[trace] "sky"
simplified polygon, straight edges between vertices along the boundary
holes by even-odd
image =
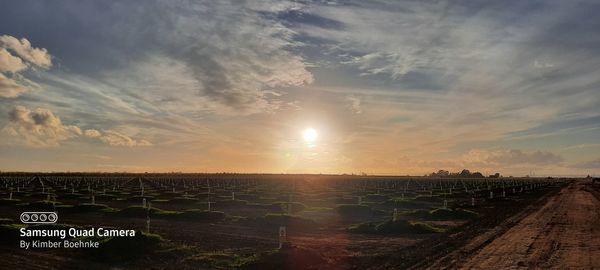
[[[161,0],[153,1],[23,0],[0,2],[0,171],[76,171],[298,173],[357,173],[396,175],[421,175],[442,169],[453,171],[468,169],[488,174],[517,175],[600,175],[600,22],[598,1],[529,0],[485,1],[240,1],[203,1]]]

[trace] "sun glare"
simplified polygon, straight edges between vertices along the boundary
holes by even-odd
[[[317,131],[316,130],[312,128],[309,128],[303,131],[303,138],[305,142],[313,142],[317,139],[318,135]]]

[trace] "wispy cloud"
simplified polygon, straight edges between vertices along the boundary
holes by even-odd
[[[149,141],[145,140],[136,140],[124,134],[114,131],[109,130],[107,131],[101,132],[97,130],[91,129],[87,129],[84,133],[86,137],[97,139],[107,144],[114,146],[150,146],[152,145]]]
[[[472,150],[463,156],[462,160],[469,164],[480,164],[489,167],[523,165],[536,165],[559,164],[565,160],[560,156],[550,152],[541,151],[525,152],[517,149],[501,150],[496,150],[492,151],[488,150]]]
[[[573,167],[577,168],[588,169],[600,169],[600,157],[599,159],[591,160],[574,164]]]

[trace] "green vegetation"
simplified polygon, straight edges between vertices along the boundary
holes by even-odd
[[[382,222],[369,222],[363,223],[349,227],[348,231],[355,233],[376,234],[419,234],[438,233],[443,231],[443,230],[432,226],[427,224],[415,222],[410,222],[405,220],[401,220],[393,221],[390,220]]]
[[[60,203],[59,202],[55,202],[49,201],[43,200],[45,201],[40,201],[32,202],[28,204],[24,205],[25,206],[30,209],[33,209],[37,211],[50,211],[54,209],[54,207],[60,205]]]
[[[380,203],[381,206],[384,206],[389,208],[412,209],[427,208],[427,203],[420,201],[415,201],[411,199],[401,199],[395,198],[397,199],[390,199],[384,202]]]
[[[456,209],[451,209],[439,208],[430,211],[422,210],[417,210],[407,213],[408,217],[409,216],[420,218],[426,220],[463,220],[472,218],[477,217],[477,213],[472,211],[458,208]]]
[[[14,222],[13,219],[9,218],[0,218],[0,224],[10,224]]]
[[[294,215],[281,214],[277,213],[268,213],[263,216],[259,217],[249,218],[240,219],[240,222],[245,223],[252,226],[266,226],[270,227],[287,226],[292,226],[295,228],[303,230],[310,230],[316,228],[317,224],[314,220],[309,219]]]
[[[248,203],[248,201],[244,200],[239,200],[235,199],[237,200],[227,200],[218,202],[218,205],[221,207],[235,207],[246,206]]]
[[[84,195],[80,193],[67,193],[69,194],[64,194],[60,196],[63,199],[78,199],[84,197]]]
[[[96,204],[85,203],[77,205],[76,205],[72,207],[72,211],[81,212],[96,212],[107,213],[111,213],[116,211],[115,209],[107,206],[108,205],[102,204]]]
[[[372,215],[372,211],[371,207],[365,205],[351,204],[341,204],[336,206],[335,210],[343,217],[369,217]]]
[[[334,208],[324,207],[309,207],[305,209],[304,212],[323,212],[332,211],[333,209]]]
[[[244,265],[250,264],[254,262],[258,259],[258,255],[252,255],[244,256],[237,253],[233,251],[223,250],[225,251],[219,251],[199,253],[189,257],[185,259],[186,262],[190,262],[197,265],[211,269],[238,269]]]
[[[235,195],[236,199],[251,201],[255,201],[258,200],[259,196],[254,194],[250,194],[244,193],[246,194],[237,193],[237,191]]]
[[[176,197],[168,201],[169,203],[180,204],[194,204],[200,201],[198,199],[182,197]]]
[[[95,195],[95,199],[98,200],[105,200],[107,201],[112,200],[116,198],[116,196],[111,194],[97,194],[99,195]]]
[[[141,203],[143,199],[145,199],[149,201],[153,199],[155,197],[149,196],[133,196],[131,197],[126,199],[126,201],[131,202],[139,202]]]
[[[443,201],[443,199],[438,195],[419,195],[414,198],[415,201],[427,202],[438,203]]]
[[[186,210],[181,213],[177,215],[178,218],[190,221],[195,221],[212,222],[224,220],[226,216],[225,213],[218,211],[209,211],[197,209],[188,209],[190,210]]]
[[[153,208],[146,208],[142,206],[136,206],[130,206],[126,208],[116,211],[114,215],[123,216],[140,218],[144,218],[149,215],[152,217],[172,217],[180,214],[180,212],[174,211],[168,211],[157,208],[151,207]]]
[[[268,203],[248,203],[246,206],[250,208],[261,209],[269,211],[281,211],[281,207],[279,205]]]
[[[374,202],[381,202],[386,200],[389,199],[389,196],[385,195],[377,194],[369,194],[364,197],[365,201]]]
[[[302,211],[307,207],[303,204],[298,202],[291,202],[292,213],[297,213]],[[288,205],[291,203],[279,201],[272,204],[275,206],[279,206],[281,209],[283,211],[287,213],[288,209]]]

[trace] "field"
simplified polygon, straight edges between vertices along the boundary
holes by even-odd
[[[521,221],[514,218],[534,210],[575,180],[569,179],[533,178],[462,178],[388,177],[337,175],[251,175],[229,174],[2,174],[0,181],[0,258],[4,267],[26,269],[102,269],[110,267],[129,269],[364,269],[423,268],[433,264],[450,265],[460,258],[456,253],[502,224]],[[24,250],[19,248],[18,229],[23,226],[58,227],[63,226],[119,228],[137,230],[136,238],[106,238],[99,249],[50,249]],[[56,211],[60,219],[56,225],[24,225],[18,218],[25,211]],[[487,237],[488,243],[504,231],[500,231]],[[286,234],[280,237],[282,228]]]

